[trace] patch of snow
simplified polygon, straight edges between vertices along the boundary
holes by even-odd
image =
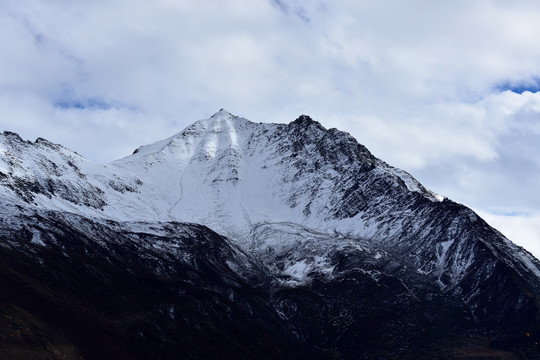
[[[41,237],[41,232],[40,232],[36,230],[36,231],[33,232],[32,235],[31,243],[41,246],[46,246],[46,245],[43,241]]]
[[[310,267],[306,262],[306,260],[302,260],[300,261],[292,264],[288,266],[288,267],[284,269],[283,273],[289,276],[295,280],[299,282],[303,282],[306,279],[307,273],[310,268]]]

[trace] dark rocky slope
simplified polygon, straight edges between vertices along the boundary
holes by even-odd
[[[0,222],[0,308],[1,314],[0,359],[216,359],[258,359],[297,358],[312,353],[315,359],[320,352],[293,337],[289,326],[273,309],[267,292],[269,279],[262,269],[228,241],[203,226],[175,223],[157,224],[122,224],[98,221],[54,212],[27,212],[3,218]]]

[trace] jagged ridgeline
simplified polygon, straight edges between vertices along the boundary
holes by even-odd
[[[525,250],[513,244],[466,207],[427,190],[409,174],[378,159],[346,132],[327,128],[305,115],[288,124],[255,123],[221,110],[208,119],[201,120],[168,139],[137,148],[131,156],[106,164],[97,164],[64,147],[42,139],[30,142],[9,131],[0,135],[0,359],[413,359],[540,358],[540,262]]]

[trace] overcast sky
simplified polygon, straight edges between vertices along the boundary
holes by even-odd
[[[0,2],[0,130],[13,130],[27,140],[43,137],[66,146],[88,158],[103,163],[128,155],[137,147],[172,135],[196,120],[209,117],[221,108],[256,122],[289,122],[306,113],[328,128],[335,127],[347,131],[384,161],[410,172],[428,188],[471,207],[513,241],[540,256],[540,1],[467,1],[396,0],[389,1],[207,0],[201,2],[178,0],[4,0]]]

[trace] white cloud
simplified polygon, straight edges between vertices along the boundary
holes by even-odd
[[[500,215],[479,211],[476,212],[491,225],[494,226],[508,238],[518,245],[522,246],[535,256],[540,259],[540,243],[538,240],[538,234],[540,234],[540,214],[526,214]]]

